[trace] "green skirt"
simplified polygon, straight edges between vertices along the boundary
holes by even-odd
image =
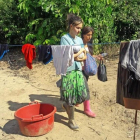
[[[79,104],[85,101],[87,97],[87,92],[84,79],[83,75],[81,71],[70,71],[72,72],[67,72],[66,76],[64,76],[62,77],[61,90],[60,88],[61,94],[61,98],[60,98],[61,100],[66,102],[69,106],[72,106],[76,104]]]

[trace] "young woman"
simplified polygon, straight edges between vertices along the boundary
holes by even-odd
[[[88,27],[85,27],[82,29],[81,36],[83,40],[85,50],[89,53],[94,57],[100,60],[101,58],[102,60],[102,56],[100,55],[93,55],[92,39],[93,33],[93,29],[91,27],[87,26]],[[95,117],[96,116],[94,112],[92,112],[90,108],[90,103],[88,98],[83,104],[84,104],[84,113],[90,117]],[[83,74],[88,82],[89,76],[87,76],[84,72],[84,70],[82,70]]]
[[[80,53],[81,54],[83,51],[85,54],[85,50],[83,47],[78,53],[74,54],[74,58],[75,60],[72,66],[68,67],[67,70],[66,76],[62,76],[62,83],[60,88],[61,96],[61,100],[65,101],[65,103],[63,103],[63,106],[67,113],[69,118],[68,125],[71,129],[76,130],[80,129],[79,128],[76,124],[74,120],[74,107],[75,105],[83,102],[87,97],[87,91],[83,74],[82,73],[82,69],[81,62],[85,60],[86,59],[86,55],[81,59],[77,61],[76,61]],[[81,18],[73,14],[69,14],[67,18],[68,22],[68,25],[69,33],[68,33],[61,37],[61,41],[60,44],[63,45],[79,45],[83,46],[83,42],[81,38],[77,36],[80,32],[82,28],[83,22]]]

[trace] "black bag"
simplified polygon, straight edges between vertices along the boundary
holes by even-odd
[[[107,81],[107,76],[106,67],[103,63],[103,60],[100,60],[100,62],[98,68],[97,76],[99,80],[104,82]]]

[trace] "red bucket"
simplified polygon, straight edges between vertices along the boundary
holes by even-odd
[[[45,134],[52,130],[52,129],[54,125],[54,115],[56,111],[56,107],[50,104],[41,103],[35,102],[33,102],[28,105],[17,110],[14,115],[19,124],[20,130],[23,135],[30,136],[37,136]]]

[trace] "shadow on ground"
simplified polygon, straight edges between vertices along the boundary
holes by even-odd
[[[56,106],[57,110],[56,114],[55,112],[55,116],[54,118],[55,122],[57,122],[63,124],[67,126],[67,120],[69,119],[57,113],[58,112],[63,112],[64,110],[62,109],[60,101],[59,96],[53,95],[43,95],[45,94],[39,95],[31,94],[30,93],[29,98],[31,102],[30,104],[34,103],[34,101],[38,101],[40,103],[48,103],[53,105]],[[22,135],[20,131],[20,129],[18,123],[16,119],[11,119],[13,120],[10,120],[5,124],[3,128],[1,126],[0,129],[3,131],[7,134],[15,134]],[[14,111],[16,111],[21,108],[25,106],[29,105],[29,103],[20,103],[16,102],[8,101],[9,106],[9,110]],[[55,123],[54,124],[55,126]]]

